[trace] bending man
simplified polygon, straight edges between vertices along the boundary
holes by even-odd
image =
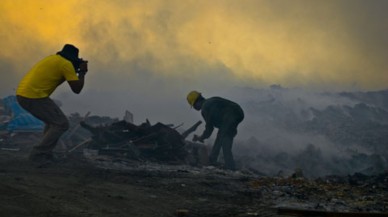
[[[203,118],[206,123],[205,129],[201,136],[194,135],[193,141],[197,141],[201,142],[210,137],[215,127],[218,128],[217,136],[209,157],[209,162],[214,165],[216,164],[220,150],[223,149],[223,154],[225,162],[225,169],[235,170],[235,165],[232,152],[233,139],[237,134],[237,128],[244,118],[244,112],[238,104],[229,100],[219,97],[213,97],[206,99],[198,91],[191,91],[187,96],[188,103],[197,110],[200,111]]]

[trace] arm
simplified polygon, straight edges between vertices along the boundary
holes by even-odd
[[[199,139],[202,140],[204,140],[210,137],[214,129],[213,116],[214,118],[214,109],[204,108],[201,111],[201,113],[206,124],[205,127],[205,129]],[[211,106],[210,108],[212,108]]]
[[[211,124],[209,124],[207,123],[204,131],[200,137],[200,140],[204,140],[210,137],[214,129],[214,126]]]
[[[79,80],[69,81],[68,82],[69,86],[70,86],[72,91],[77,94],[79,94],[83,88],[84,84],[84,74],[83,76],[79,76]]]
[[[74,93],[79,94],[82,90],[84,86],[84,84],[85,76],[88,70],[87,65],[87,63],[89,62],[85,61],[80,64],[80,68],[78,74],[78,80],[76,80],[68,81],[69,85]]]
[[[213,123],[211,119],[211,115],[209,111],[205,110],[202,110],[202,115],[206,123],[205,129],[202,134],[201,136],[195,135],[194,134],[193,141],[197,141],[202,142],[206,139],[210,137],[214,129],[214,127]]]
[[[193,140],[194,142],[198,141],[202,143],[204,142],[204,140],[210,137],[214,129],[214,127],[215,126],[211,125],[206,124],[206,127],[204,131],[201,136],[195,135],[193,136]]]

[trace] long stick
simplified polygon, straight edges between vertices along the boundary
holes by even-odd
[[[82,119],[78,124],[77,122],[77,125],[72,129],[71,130],[67,135],[66,138],[68,139],[77,131],[80,126],[80,125],[79,123],[85,120],[86,120],[86,119],[90,114],[91,112],[89,111]]]
[[[185,138],[191,133],[195,131],[202,122],[203,121],[199,121],[196,123],[191,127],[181,134],[183,138]]]
[[[68,153],[70,153],[75,150],[79,147],[93,140],[90,138],[80,143],[74,147],[69,150],[68,149]]]

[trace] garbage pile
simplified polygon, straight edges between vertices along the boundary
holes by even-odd
[[[148,120],[138,126],[123,120],[107,125],[93,126],[84,121],[80,122],[80,126],[89,131],[92,135],[90,140],[85,144],[85,148],[89,150],[97,150],[99,155],[111,155],[138,160],[145,160],[169,162],[177,162],[195,164],[199,162],[199,158],[197,149],[202,144],[197,144],[184,140],[188,135],[196,130],[196,128],[202,123],[199,121],[190,128],[181,134],[176,129],[171,126],[159,122],[153,125],[152,126]]]
[[[250,182],[250,187],[260,190],[267,199],[273,201],[277,208],[291,208],[297,210],[310,210],[330,212],[355,212],[359,213],[376,212],[387,212],[388,208],[388,171],[379,175],[369,176],[359,173],[347,176],[328,176],[319,178],[314,180],[305,178],[301,175],[294,174],[293,176],[285,178],[277,177],[269,177],[254,180]]]

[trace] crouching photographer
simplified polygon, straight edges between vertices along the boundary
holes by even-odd
[[[55,160],[53,150],[62,134],[69,129],[69,123],[66,116],[50,97],[57,87],[66,81],[74,93],[79,94],[83,88],[85,76],[88,70],[88,61],[78,58],[79,49],[73,45],[69,44],[65,44],[62,50],[53,55],[47,56],[34,65],[26,75],[22,79],[18,87],[16,92],[18,103],[26,110],[46,124],[43,137],[40,143],[35,145],[30,154],[29,159],[35,162],[42,163],[46,163]]]

